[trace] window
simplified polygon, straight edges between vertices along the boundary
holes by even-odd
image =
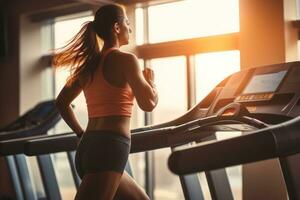
[[[300,17],[300,1],[299,0],[295,0],[296,2],[296,14],[298,20]]]
[[[152,115],[153,123],[156,124],[162,123],[173,119],[185,113],[187,109],[187,94],[186,87],[187,89],[186,76],[186,61],[184,55],[179,57],[172,57],[156,59],[151,60],[151,66],[154,71],[155,75],[155,81],[159,95],[159,102]],[[167,159],[171,152],[170,148],[165,149],[154,151],[155,167],[155,186],[154,193],[155,199],[163,199],[174,200],[183,199],[182,189],[180,184],[179,177],[171,173],[167,166]]]
[[[196,101],[198,102],[204,98],[215,86],[229,75],[240,70],[240,56],[239,51],[228,51],[224,52],[219,52],[200,54],[196,55],[195,61],[196,71]]]
[[[144,9],[140,8],[137,8],[135,12],[135,16],[136,22],[135,21],[136,27],[135,26],[136,34],[136,44],[139,45],[143,44],[144,40],[144,34],[143,36],[144,30]]]
[[[153,43],[199,37],[215,35],[228,33],[239,32],[239,5],[238,0],[185,0],[171,3],[156,5],[148,7],[148,19],[149,39],[149,43]],[[142,14],[136,15],[138,21],[142,23]],[[143,38],[144,33],[139,31],[138,38]]]
[[[187,94],[186,65],[186,61],[184,55],[179,57],[172,57],[156,59],[151,60],[151,66],[154,71],[155,81],[157,88],[159,96],[159,101],[157,106],[153,112],[153,123],[156,124],[165,122],[173,119],[185,113],[187,109]]]

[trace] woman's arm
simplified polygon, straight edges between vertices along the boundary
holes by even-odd
[[[79,95],[82,90],[81,86],[80,85],[79,80],[75,80],[70,84],[66,84],[60,92],[56,99],[56,106],[65,122],[66,122],[71,129],[75,132],[78,137],[81,137],[83,133],[84,132],[76,118],[72,109],[70,105],[73,100]]]
[[[151,103],[156,106],[158,102],[158,95],[155,83],[154,82],[154,72],[153,70],[149,68],[145,68],[142,72],[143,72],[143,75],[145,79],[151,87],[152,91],[152,97],[154,97],[150,100],[154,102]]]
[[[131,87],[136,98],[138,104],[141,109],[145,111],[151,112],[156,106],[158,102],[158,96],[157,91],[155,87],[154,80],[154,75],[152,70],[148,69],[143,72],[142,71],[139,66],[138,60],[137,59],[134,55],[130,54],[125,54],[123,58],[122,59],[124,66],[124,73],[128,82]]]

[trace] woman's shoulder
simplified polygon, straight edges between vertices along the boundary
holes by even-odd
[[[133,59],[137,59],[137,58],[133,53],[121,51],[122,50],[116,50],[118,51],[114,51],[116,52],[114,53],[116,57],[118,57],[120,59],[129,60]]]
[[[135,66],[138,62],[137,56],[133,54],[134,53],[119,51],[121,50],[118,50],[114,52],[114,55],[112,59],[119,64],[121,64],[123,66],[127,66],[131,67]]]

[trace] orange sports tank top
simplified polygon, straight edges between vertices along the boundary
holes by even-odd
[[[93,76],[93,81],[87,84],[83,89],[86,101],[88,113],[89,118],[107,116],[111,116],[115,115],[120,116],[131,116],[134,96],[128,82],[125,87],[120,88],[112,85],[106,80],[103,74],[103,66],[105,58],[110,52],[117,48],[112,48],[104,52],[98,67],[95,72]]]

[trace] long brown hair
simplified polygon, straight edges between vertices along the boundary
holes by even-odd
[[[85,22],[80,30],[72,39],[67,45],[63,47],[58,49],[57,53],[54,54],[53,63],[54,68],[70,68],[70,75],[67,80],[67,83],[70,84],[81,76],[86,75],[90,76],[92,82],[93,78],[93,74],[97,67],[98,63],[100,59],[100,48],[97,40],[97,36],[104,41],[110,42],[113,39],[112,28],[116,22],[121,22],[124,16],[124,7],[118,4],[111,4],[100,7],[95,14],[94,21]]]

